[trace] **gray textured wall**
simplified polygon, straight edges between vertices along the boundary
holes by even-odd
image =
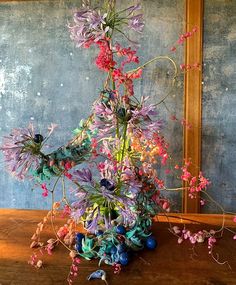
[[[95,100],[102,85],[103,73],[99,72],[93,64],[95,52],[91,50],[76,49],[74,45],[70,40],[66,25],[71,16],[71,9],[79,5],[80,1],[59,1],[0,1],[0,78],[0,138],[14,127],[27,126],[30,120],[43,131],[51,121],[60,125],[55,133],[51,144],[61,145],[71,138],[71,130],[77,127],[78,121],[89,114],[91,104]],[[183,22],[184,0],[148,0],[142,1],[144,14],[146,19],[146,25],[144,33],[140,36],[141,48],[139,54],[142,63],[158,54],[166,54],[183,29]],[[51,202],[41,197],[41,190],[31,191],[32,184],[26,182],[20,183],[3,171],[4,167],[1,163],[0,188],[0,207],[27,208],[47,208]],[[136,90],[139,94],[151,96],[151,102],[158,102],[170,87],[166,74],[167,69],[164,64],[161,72],[155,64],[145,71],[143,79],[136,85]],[[171,122],[167,127],[167,135],[176,159],[182,159],[182,131],[180,127]],[[167,105],[178,117],[182,117],[182,85],[180,81],[173,95],[167,100]],[[181,196],[174,193],[171,197],[177,209],[181,208]],[[182,50],[176,53],[177,62],[182,62]],[[162,104],[160,111],[164,118],[169,117]],[[117,1],[120,6],[134,1]],[[169,184],[175,184],[174,179],[169,178]]]
[[[212,185],[210,192],[213,197],[229,211],[236,211],[236,109],[236,15],[236,0],[205,0],[204,35],[204,74],[203,97],[203,135],[202,139],[203,147],[202,163],[204,172],[212,181]],[[203,208],[203,212],[219,212],[219,210],[209,204]]]

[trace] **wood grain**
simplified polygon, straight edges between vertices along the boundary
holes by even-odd
[[[153,232],[158,240],[158,248],[154,251],[149,251],[145,250],[139,253],[127,267],[117,276],[113,274],[111,267],[105,266],[101,267],[107,271],[109,285],[157,285],[173,284],[176,285],[236,285],[236,258],[235,241],[232,240],[232,236],[226,233],[224,239],[220,240],[215,250],[219,253],[221,260],[227,260],[231,263],[232,271],[226,266],[221,266],[215,263],[208,254],[207,244],[201,244],[195,247],[194,252],[192,246],[188,243],[178,245],[175,237],[168,232],[168,224],[163,222],[154,223]],[[67,284],[66,279],[70,264],[70,260],[65,249],[61,247],[57,248],[52,257],[45,254],[43,258],[45,262],[44,268],[36,270],[26,263],[33,251],[29,248],[30,238],[35,229],[37,224],[45,215],[46,211],[18,210],[0,210],[0,284],[5,285],[23,285],[27,284],[40,285],[61,285]],[[85,278],[93,271],[97,269],[97,261],[88,261],[82,260],[78,278],[74,284],[84,284],[99,285],[104,283],[100,280],[88,282]],[[46,240],[52,236],[51,226],[46,227],[42,238]],[[199,225],[187,225],[193,230],[199,229]],[[58,223],[63,225],[63,219]]]
[[[195,176],[198,176],[201,163],[201,108],[202,86],[202,71],[194,70],[190,71],[185,74],[185,101],[184,112],[187,123],[192,125],[192,128],[184,127],[184,158],[191,158],[192,164],[190,168],[191,173]],[[185,54],[185,65],[197,63],[202,64],[202,37],[203,15],[203,0],[186,0],[186,31],[191,31],[196,26],[198,30],[193,37],[187,40]],[[183,212],[188,213],[199,213],[199,199],[190,199],[186,190],[183,196]]]

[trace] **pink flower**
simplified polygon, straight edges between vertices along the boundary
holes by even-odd
[[[165,169],[165,174],[170,174],[171,172],[171,170],[169,169]]]
[[[170,209],[170,205],[169,201],[165,200],[167,201],[164,201],[163,206],[162,204],[163,209],[167,211],[168,213]]]
[[[236,223],[236,216],[234,216],[233,221],[234,222]]]
[[[178,121],[177,117],[175,115],[171,115],[170,118],[172,121]]]
[[[190,235],[189,239],[192,244],[195,244],[197,241],[196,237],[195,236],[195,235],[191,236]]]
[[[180,228],[177,226],[173,226],[172,229],[175,234],[180,234],[181,232]]]
[[[105,168],[105,163],[101,162],[98,164],[98,169],[101,173]]]
[[[158,188],[163,189],[164,187],[164,181],[159,179],[156,177],[154,179],[155,182],[158,186]]]
[[[121,264],[117,263],[116,262],[113,266],[114,270],[114,274],[119,274],[121,270]]]
[[[69,206],[67,205],[65,205],[63,209],[63,211],[61,217],[64,218],[67,216],[70,216],[71,212],[71,210]]]
[[[200,205],[203,206],[205,205],[205,200],[201,199],[200,200]]]
[[[186,119],[182,119],[181,122],[181,124],[187,128],[187,129],[191,129],[192,127],[192,126],[188,121],[187,123]]]
[[[111,50],[109,46],[109,42],[108,40],[98,41],[97,43],[99,47],[100,51],[96,59],[96,62],[95,62],[98,68],[102,70],[107,72],[113,68],[116,64],[116,63],[113,59],[113,55]]]
[[[209,237],[208,240],[208,248],[211,249],[212,249],[214,245],[216,242],[216,238],[214,237]]]
[[[178,240],[178,244],[181,244],[183,242],[183,238],[181,237],[179,237]]]
[[[64,167],[66,171],[67,171],[72,168],[72,165],[70,161],[68,161],[66,162]]]
[[[138,69],[137,71],[130,73],[128,73],[128,77],[132,79],[136,79],[141,77],[142,73],[142,69]]]
[[[42,196],[45,197],[47,197],[49,192],[49,190],[47,188],[46,183],[43,183],[41,186],[41,187],[43,190]]]
[[[189,172],[188,171],[186,167],[184,167],[182,168],[183,174],[181,175],[181,179],[184,181],[189,181],[189,180],[191,177],[191,173]]]
[[[73,177],[72,174],[67,172],[65,172],[64,174],[70,181]]]

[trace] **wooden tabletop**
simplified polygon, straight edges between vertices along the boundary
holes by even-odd
[[[232,268],[231,270],[225,265],[219,265],[208,255],[207,244],[198,244],[194,250],[188,242],[178,245],[176,238],[168,230],[168,224],[164,222],[155,222],[153,228],[153,232],[158,240],[158,248],[154,251],[149,251],[145,250],[138,253],[136,258],[127,266],[123,270],[119,275],[114,275],[112,267],[103,265],[102,268],[107,272],[109,285],[163,285],[167,284],[182,285],[232,285],[236,285],[236,241],[232,241],[232,235],[226,232],[223,239],[216,244],[215,251],[219,253],[221,261],[228,260]],[[33,251],[29,247],[31,237],[35,230],[37,223],[44,217],[45,211],[19,210],[2,210],[0,212],[0,285],[58,285],[67,284],[66,279],[71,262],[66,249],[60,246],[54,252],[52,256],[44,255],[44,267],[38,270],[28,265],[27,262]],[[105,284],[102,280],[87,281],[86,278],[90,273],[98,268],[96,260],[92,261],[82,260],[79,271],[79,275],[74,284],[87,285],[96,285]],[[49,225],[45,228],[45,232],[42,237],[46,240],[54,236]],[[199,225],[187,225],[193,230],[197,230]]]

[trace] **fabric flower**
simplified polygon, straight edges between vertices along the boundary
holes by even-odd
[[[102,16],[99,11],[88,8],[82,8],[81,10],[74,13],[74,18],[73,16],[74,23],[71,25],[69,25],[70,35],[71,39],[75,42],[77,47],[82,47],[80,46],[88,47],[91,43],[95,43],[104,38],[106,34],[109,30],[109,26],[106,26],[106,24],[105,20],[107,16],[106,12]]]
[[[140,33],[142,32],[144,27],[143,14],[139,14],[137,15],[136,15],[132,17],[130,17],[128,23],[128,27],[133,30]]]
[[[88,169],[83,168],[82,170],[77,170],[73,172],[73,177],[77,178],[79,181],[84,182],[90,182],[91,184],[92,180],[92,174],[90,170],[91,169],[86,168]]]
[[[19,128],[13,129],[9,136],[4,136],[2,145],[0,148],[3,151],[5,163],[6,163],[8,171],[19,179],[24,179],[27,174],[31,168],[36,168],[39,166],[40,158],[39,154],[37,153],[38,149],[38,144],[34,142],[35,134],[34,129],[31,123],[28,128]]]

